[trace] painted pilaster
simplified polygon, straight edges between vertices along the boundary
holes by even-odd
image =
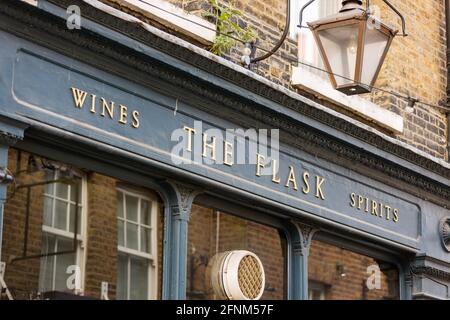
[[[176,300],[182,300],[186,298],[186,282],[188,227],[189,220],[191,212],[192,204],[195,198],[201,191],[193,187],[185,185],[179,183],[169,182],[170,187],[173,191],[166,208],[165,244],[164,249],[163,284],[164,282],[163,293],[163,299]]]
[[[411,281],[411,295],[413,300],[450,300],[450,268],[448,263],[423,255],[419,255],[410,265],[409,274]]]

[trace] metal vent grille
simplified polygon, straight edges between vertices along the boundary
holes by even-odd
[[[239,286],[242,292],[247,298],[252,300],[257,298],[260,294],[262,289],[263,281],[263,274],[259,264],[257,260],[252,256],[248,255],[243,258],[239,264],[238,271],[238,278]]]
[[[254,253],[244,250],[236,250],[234,251],[229,251],[216,254],[209,262],[207,270],[207,276],[210,280],[211,286],[215,294],[219,299],[238,300],[258,300],[263,296],[265,285],[265,277],[264,268],[259,258]]]

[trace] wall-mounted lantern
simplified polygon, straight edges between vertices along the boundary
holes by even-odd
[[[374,85],[392,41],[398,31],[370,15],[368,0],[366,10],[362,8],[362,0],[343,0],[342,9],[336,14],[308,23],[309,27],[312,31],[331,82],[334,88],[348,95],[367,93],[371,91],[371,87]],[[404,17],[386,0],[384,1],[401,17],[403,24],[403,35],[406,35],[404,28]],[[302,8],[301,15],[306,7],[314,1],[310,2]]]

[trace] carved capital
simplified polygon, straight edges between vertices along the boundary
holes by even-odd
[[[4,132],[0,132],[0,144],[11,146],[15,145],[17,142],[18,141],[22,139],[21,137],[14,135],[10,133]]]
[[[299,236],[298,241],[294,241],[293,245],[294,253],[294,254],[299,255],[306,256],[310,253],[309,252],[310,247],[314,234],[319,230],[313,227],[302,223],[294,222],[294,224],[296,227]]]
[[[184,220],[188,221],[189,219],[193,201],[198,194],[201,193],[201,190],[191,186],[178,183],[179,182],[173,182],[169,184],[171,184],[175,191],[177,196],[177,203],[172,206],[172,215],[177,219]]]

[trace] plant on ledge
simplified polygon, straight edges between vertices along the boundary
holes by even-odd
[[[234,1],[230,1],[229,5],[220,5],[217,0],[209,0],[212,8],[212,12],[206,12],[204,15],[208,18],[212,19],[216,23],[217,29],[217,34],[213,45],[210,50],[213,53],[217,55],[222,56],[226,53],[236,44],[236,38],[244,42],[252,42],[255,38],[255,34],[252,28],[248,26],[244,27],[240,27],[237,21],[244,16],[242,12],[236,8],[235,9]]]

